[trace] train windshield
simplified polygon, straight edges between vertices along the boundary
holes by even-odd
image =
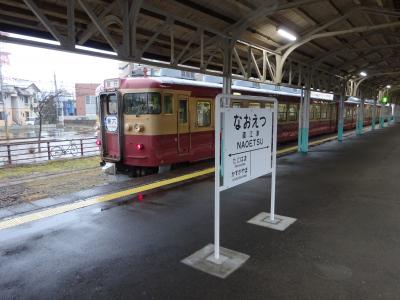
[[[136,115],[145,114],[161,114],[161,95],[158,93],[129,93],[124,95],[124,110],[125,114],[132,114]]]
[[[104,107],[104,111],[108,114],[117,114],[118,112],[118,99],[116,94],[101,94],[100,97],[101,101],[103,104],[101,105],[105,105]]]

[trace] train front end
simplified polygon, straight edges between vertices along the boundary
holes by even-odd
[[[163,139],[163,132],[169,125],[160,119],[161,107],[161,93],[160,89],[152,85],[150,79],[144,78],[138,78],[136,79],[115,79],[105,80],[104,85],[104,92],[99,95],[99,108],[101,138],[98,143],[101,149],[101,157],[104,162],[115,163],[118,170],[128,169],[147,174],[156,171],[159,165],[166,163],[161,154],[162,148],[159,141]]]

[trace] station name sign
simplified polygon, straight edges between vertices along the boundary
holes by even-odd
[[[227,108],[223,110],[223,168],[223,183],[222,188],[226,189],[272,172],[271,157],[272,131],[272,112],[270,108]]]

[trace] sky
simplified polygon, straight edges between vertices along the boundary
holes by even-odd
[[[3,65],[2,71],[5,83],[9,83],[11,78],[25,79],[34,81],[40,89],[47,90],[54,89],[54,73],[56,73],[57,84],[59,88],[65,88],[72,92],[74,88],[74,83],[101,83],[107,78],[113,78],[118,77],[118,61],[114,60],[94,57],[58,51],[18,45],[6,43],[0,43],[0,52],[9,52],[9,64]]]

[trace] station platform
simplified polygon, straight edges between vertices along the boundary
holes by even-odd
[[[281,232],[248,224],[248,220],[269,207],[270,181],[265,176],[223,192],[221,196],[221,246],[250,255],[248,261],[226,279],[217,278],[184,265],[180,261],[213,241],[214,209],[213,177],[207,176],[199,177],[182,185],[148,192],[141,198],[127,196],[110,202],[100,203],[0,230],[0,298],[30,298],[35,299],[82,298],[111,299],[118,298],[143,299],[396,299],[400,293],[400,218],[399,185],[400,145],[400,125],[393,125],[388,128],[366,133],[361,136],[349,136],[341,143],[334,141],[311,148],[307,155],[297,153],[277,159],[277,213],[298,219],[285,231]]]

